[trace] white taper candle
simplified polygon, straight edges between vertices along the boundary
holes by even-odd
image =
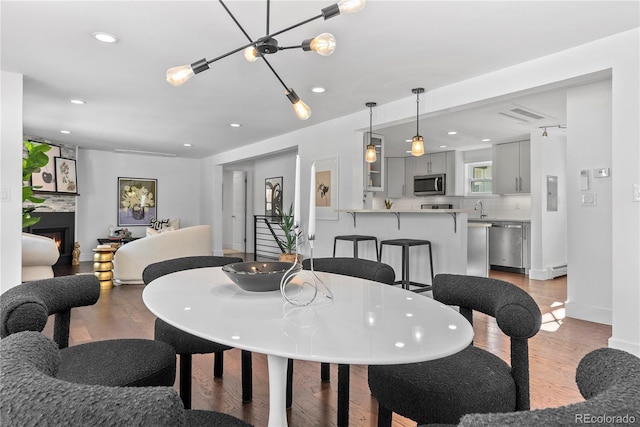
[[[309,219],[308,232],[310,239],[315,235],[315,228],[316,206],[316,202],[315,204],[316,196],[315,194],[316,190],[316,175],[315,162],[313,162],[311,167],[310,186],[310,192],[309,215]]]
[[[300,159],[299,155],[296,155],[295,183],[294,194],[294,223],[299,225],[301,221],[300,210]]]

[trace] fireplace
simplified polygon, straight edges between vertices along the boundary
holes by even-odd
[[[32,216],[36,216],[42,218],[39,222],[30,227],[25,230],[26,232],[52,238],[56,243],[60,252],[60,257],[55,265],[71,265],[72,259],[72,252],[74,248],[75,212],[36,212],[32,212]]]

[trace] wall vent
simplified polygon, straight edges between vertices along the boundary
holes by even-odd
[[[559,276],[567,275],[567,264],[562,264],[564,265],[560,265],[551,267],[550,270],[551,278],[561,277]]]

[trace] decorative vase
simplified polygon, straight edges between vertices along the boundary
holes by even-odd
[[[296,254],[294,253],[283,253],[279,255],[279,261],[285,262],[294,263],[296,262]],[[297,253],[297,263],[301,263],[302,261],[302,255]]]
[[[132,214],[133,219],[140,220],[144,218],[145,214],[144,209],[141,209],[137,210],[133,209]]]

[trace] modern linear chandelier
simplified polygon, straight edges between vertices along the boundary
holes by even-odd
[[[256,40],[252,39],[244,29],[222,0],[218,1],[248,40],[248,43],[210,60],[204,58],[189,65],[178,66],[168,70],[166,76],[167,82],[174,86],[180,86],[193,76],[210,68],[209,64],[243,50],[245,59],[250,62],[254,62],[259,58],[263,59],[266,64],[285,89],[285,94],[291,103],[297,116],[302,120],[308,119],[311,114],[311,110],[298,96],[293,89],[286,85],[268,61],[266,55],[273,54],[281,50],[299,48],[305,51],[314,51],[323,56],[328,56],[335,50],[336,44],[335,38],[330,33],[324,33],[312,39],[305,40],[298,46],[279,46],[278,42],[274,37],[320,18],[328,19],[343,13],[355,13],[364,7],[366,0],[341,0],[337,3],[322,9],[320,14],[278,31],[269,33],[270,0],[267,0],[266,25],[266,35]]]

